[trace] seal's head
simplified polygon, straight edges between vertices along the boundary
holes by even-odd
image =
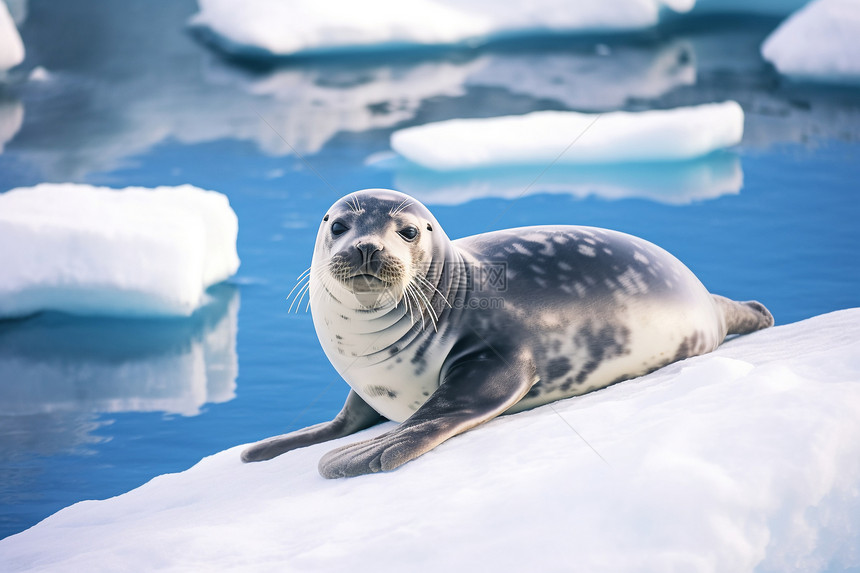
[[[318,233],[312,266],[323,287],[341,303],[358,309],[371,310],[398,304],[404,297],[418,296],[434,257],[438,257],[448,241],[432,214],[421,203],[406,195],[395,191],[382,189],[368,189],[353,193],[336,202],[324,216]]]

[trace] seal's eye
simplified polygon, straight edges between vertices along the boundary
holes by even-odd
[[[400,236],[408,241],[413,241],[418,235],[418,229],[413,226],[409,226],[397,231]]]
[[[335,221],[331,226],[331,231],[332,235],[336,237],[341,235],[349,229],[346,225],[339,221]]]

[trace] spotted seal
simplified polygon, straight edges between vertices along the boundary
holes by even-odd
[[[450,438],[502,414],[513,413],[591,391],[644,374],[678,360],[712,351],[730,334],[743,334],[773,325],[771,313],[758,301],[737,302],[709,293],[692,272],[673,256],[648,241],[615,231],[581,226],[540,226],[502,230],[450,241],[427,207],[396,190],[369,189],[350,194],[333,205],[319,227],[312,263],[298,292],[307,294],[315,328],[324,352],[351,389],[341,412],[331,421],[259,442],[242,452],[243,462],[266,460],[293,449],[349,435],[388,419],[401,423],[397,427],[374,438],[335,449],[321,458],[319,471],[326,478],[353,476],[397,468]]]

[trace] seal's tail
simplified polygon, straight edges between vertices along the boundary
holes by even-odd
[[[745,334],[769,327],[774,324],[774,318],[765,306],[756,301],[749,301],[739,302],[717,295],[712,295],[716,305],[721,311],[725,321],[727,334]]]

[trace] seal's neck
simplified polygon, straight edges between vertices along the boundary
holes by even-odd
[[[431,336],[454,308],[458,308],[459,299],[464,296],[466,287],[466,266],[460,252],[446,239],[443,244],[434,249],[430,262],[416,272],[414,277],[403,292],[384,293],[370,306],[341,284],[326,276],[326,272],[312,272],[310,284],[311,310],[317,334],[325,352],[340,371],[339,363],[352,364],[358,359],[364,364],[380,362],[391,357],[390,349],[406,346],[422,336]]]

